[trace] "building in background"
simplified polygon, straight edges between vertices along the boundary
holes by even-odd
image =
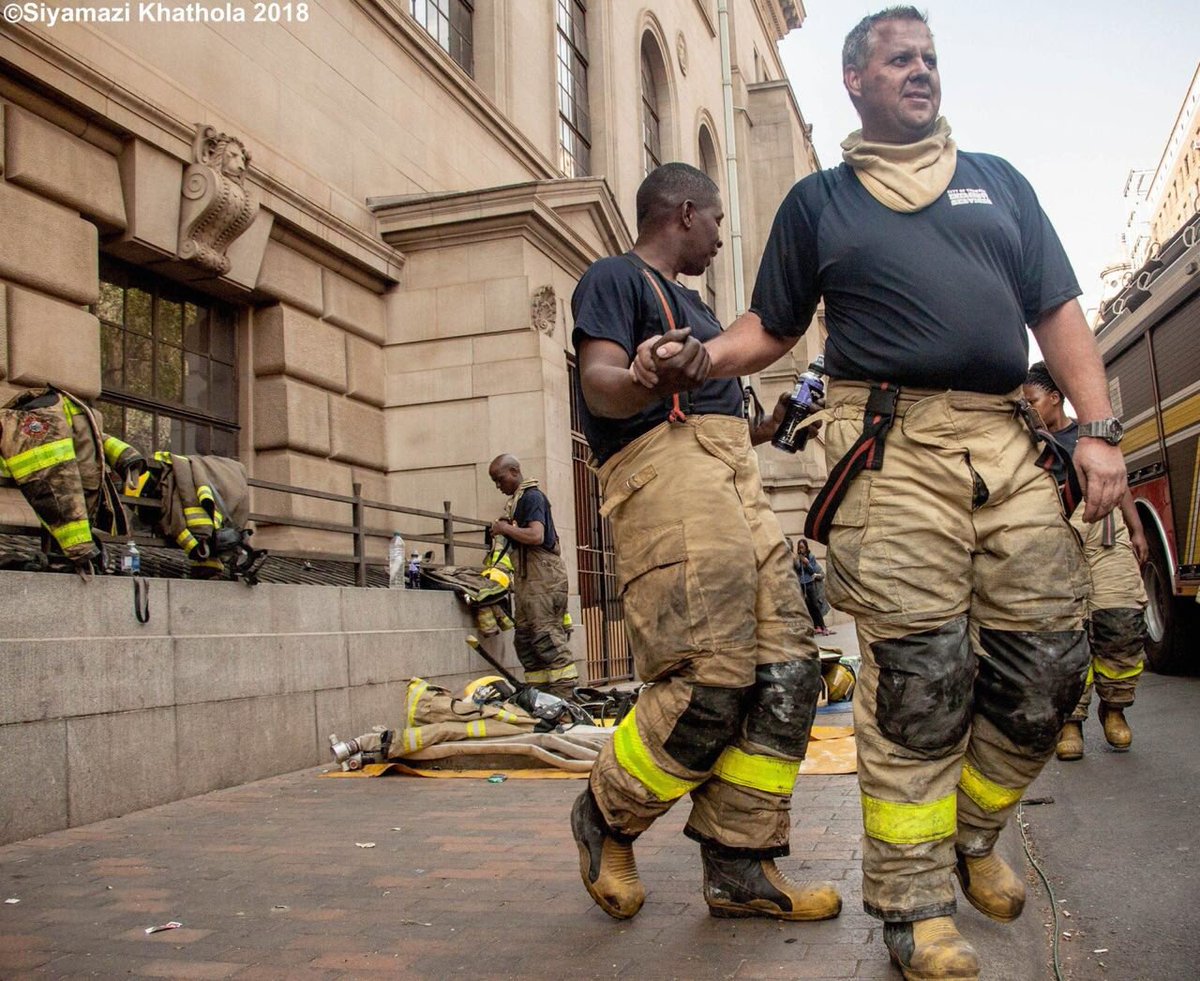
[[[1122,254],[1101,271],[1102,291],[1096,322],[1102,319],[1105,308],[1131,281],[1149,259],[1200,210],[1200,64],[1198,64],[1171,129],[1155,170],[1130,170],[1125,187],[1126,226],[1121,235]]]
[[[735,315],[735,295],[748,295],[775,209],[789,187],[818,164],[775,46],[806,15],[801,0],[666,0],[651,6],[566,0],[328,0],[280,5],[276,23],[252,23],[254,9],[167,2],[125,23],[0,23],[3,178],[0,182],[0,395],[48,381],[100,404],[108,429],[148,453],[158,449],[237,456],[254,478],[350,495],[356,483],[368,499],[491,518],[501,506],[486,469],[497,452],[512,452],[542,480],[552,501],[594,646],[612,593],[611,561],[581,438],[572,425],[569,296],[590,261],[631,246],[635,191],[648,169],[667,159],[688,161],[711,173],[726,197],[728,244],[735,196],[740,217],[742,268],[727,245],[709,275],[694,284],[726,323]],[[807,459],[768,459],[764,468],[790,530],[797,530],[821,470],[811,449]],[[349,553],[348,536],[310,527],[261,524],[256,543],[280,550]],[[258,490],[253,510],[316,523],[349,521],[349,506]],[[758,381],[768,409],[795,369],[790,360]],[[721,34],[728,38],[731,120],[725,120]],[[799,368],[821,348],[816,331],[795,355]]]

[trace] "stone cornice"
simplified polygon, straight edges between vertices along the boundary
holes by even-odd
[[[383,241],[409,254],[428,249],[476,243],[519,234],[528,238],[578,276],[598,257],[628,251],[633,242],[610,190],[603,178],[591,177],[527,182],[472,191],[371,198],[366,204],[376,215]],[[585,213],[604,241],[604,251],[600,253],[567,221],[570,216]]]
[[[753,0],[764,26],[774,33],[775,40],[782,40],[792,30],[800,27],[804,17],[804,9],[802,0]]]
[[[111,131],[124,129],[123,135],[135,135],[181,160],[189,159],[197,120],[183,119],[101,73],[72,52],[54,43],[48,36],[21,26],[6,24],[0,34],[0,64],[11,64],[27,77],[37,80],[42,93],[59,95],[70,109]],[[363,267],[364,271],[388,281],[396,281],[404,258],[373,235],[343,219],[266,172],[254,168],[247,179],[262,191],[262,204],[288,223],[321,241],[331,254]],[[124,117],[121,126],[112,121],[115,116]],[[271,152],[286,160],[284,155],[270,147]],[[105,37],[116,49],[122,47]],[[248,134],[253,146],[255,134]]]
[[[396,0],[354,0],[355,4],[424,69],[427,78],[453,97],[484,129],[528,169],[532,178],[553,178],[560,172],[480,89],[474,81],[413,19]]]

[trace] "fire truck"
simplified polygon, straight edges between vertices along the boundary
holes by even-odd
[[[1200,667],[1200,606],[1196,605],[1200,576],[1200,212],[1158,249],[1152,249],[1150,259],[1131,277],[1125,287],[1103,310],[1096,337],[1105,363],[1114,410],[1126,427],[1122,447],[1127,466],[1130,488],[1146,534],[1151,556],[1142,571],[1147,594],[1147,658],[1154,671],[1169,673]]]

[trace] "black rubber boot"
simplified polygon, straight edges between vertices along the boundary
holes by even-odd
[[[701,844],[704,878],[704,895],[712,916],[726,918],[761,916],[784,920],[799,921],[823,920],[836,917],[842,909],[841,898],[832,882],[793,882],[777,868],[773,859],[741,856],[705,842]]]
[[[571,829],[579,848],[581,878],[590,896],[609,915],[618,919],[626,919],[635,915],[644,904],[645,892],[639,878],[632,846],[633,838],[617,833],[608,827],[589,787],[575,801],[571,814]]]

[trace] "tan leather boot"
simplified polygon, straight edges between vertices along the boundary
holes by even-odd
[[[957,853],[955,871],[964,895],[973,906],[987,916],[1000,922],[1009,922],[1017,918],[1022,912],[1026,897],[1025,883],[1004,860],[993,851],[985,856],[975,857]]]
[[[884,939],[892,960],[900,969],[906,981],[939,981],[946,978],[955,981],[978,981],[981,967],[977,953],[959,933],[951,917],[937,917],[909,923],[884,923]]]
[[[701,848],[704,878],[704,896],[712,917],[735,918],[760,916],[789,921],[808,921],[829,919],[838,916],[842,907],[841,898],[832,882],[823,881],[798,883],[792,881],[776,867],[774,860],[740,856],[729,853],[704,842]]]
[[[1124,716],[1122,707],[1102,704],[1099,711],[1099,715],[1107,742],[1115,751],[1122,752],[1129,750],[1132,740],[1132,732]]]
[[[1082,723],[1078,722],[1068,721],[1064,725],[1059,735],[1056,750],[1057,759],[1065,761],[1072,761],[1081,759],[1084,754],[1084,745],[1082,729]]]
[[[630,918],[638,912],[644,903],[645,891],[639,878],[632,846],[632,838],[620,835],[608,827],[589,787],[577,799],[571,811],[571,829],[579,848],[581,876],[586,889],[595,902],[609,915],[618,919]]]

